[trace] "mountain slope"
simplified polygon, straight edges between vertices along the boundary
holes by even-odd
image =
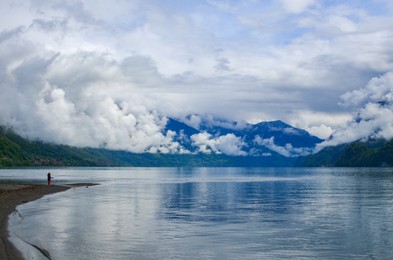
[[[295,165],[297,166],[316,167],[324,166],[347,167],[370,167],[393,166],[393,140],[388,141],[379,139],[377,140],[371,140],[364,142],[358,141],[333,147],[326,147],[318,153],[304,157],[299,157]]]
[[[38,141],[32,141],[23,138],[8,129],[0,127],[0,167],[40,166],[118,166],[151,167],[182,167],[186,166],[191,167],[260,167],[291,166],[294,162],[294,158],[286,158],[282,156],[278,156],[273,158],[269,157],[239,156],[241,157],[228,156],[221,154],[159,154],[143,153],[139,154],[122,151],[115,151],[103,149],[85,148],[79,148],[62,145],[49,144]]]
[[[63,145],[58,145],[25,139],[8,129],[0,127],[0,166],[138,166],[290,166],[294,164],[297,152],[303,149],[311,149],[321,140],[300,129],[294,128],[280,121],[265,122],[254,125],[250,124],[239,124],[235,122],[221,121],[202,124],[198,130],[178,120],[169,118],[162,133],[173,137],[173,142],[177,142],[183,148],[179,154],[147,153],[133,153],[125,151],[115,151],[107,149],[80,148]]]
[[[281,121],[273,121],[269,122],[264,122],[253,125],[250,129],[247,134],[254,138],[257,135],[264,139],[274,137],[275,143],[280,146],[284,146],[289,143],[294,147],[314,147],[318,143],[322,142],[323,140],[315,136],[310,135],[307,131],[297,128],[295,128]]]
[[[137,154],[124,151],[114,151],[102,149],[84,148],[79,148],[62,145],[47,144],[40,141],[33,141],[25,139],[16,134],[10,130],[0,127],[0,167],[25,166],[215,166],[253,166],[257,167],[266,166],[291,166],[293,165],[307,167],[333,166],[340,167],[370,167],[393,166],[393,140],[388,141],[382,140],[373,140],[366,142],[356,142],[333,147],[327,147],[318,153],[310,156],[295,158],[287,158],[283,156],[228,156],[221,154],[186,154],[182,155],[174,154],[149,154],[147,153]]]
[[[228,121],[220,119],[216,120],[202,120],[198,129],[192,127],[173,118],[169,118],[165,131],[169,130],[176,133],[174,140],[178,142],[190,152],[198,152],[198,145],[194,141],[196,135],[206,133],[213,142],[220,143],[224,142],[224,137],[233,142],[235,137],[237,140],[237,149],[250,156],[277,156],[296,157],[302,154],[309,152],[319,143],[324,140],[310,134],[304,130],[293,127],[281,121],[262,122],[257,124],[240,124],[236,122]],[[206,140],[202,145],[209,145]]]

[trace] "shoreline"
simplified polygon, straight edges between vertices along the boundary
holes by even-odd
[[[88,183],[81,183],[61,185],[53,185],[49,186],[44,184],[8,183],[0,183],[0,259],[8,260],[7,259],[13,260],[24,259],[21,253],[9,240],[8,223],[8,216],[13,213],[18,205],[37,200],[46,195],[65,191],[72,188],[84,186],[91,186],[96,184]]]

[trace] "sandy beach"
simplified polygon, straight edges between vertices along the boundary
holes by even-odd
[[[19,252],[8,240],[8,231],[7,227],[8,217],[15,209],[17,205],[21,204],[38,199],[45,195],[54,193],[64,191],[72,187],[72,185],[66,186],[60,186],[54,185],[50,186],[37,184],[4,184],[0,183],[0,259],[5,260],[12,260],[23,259],[22,255]],[[86,184],[76,184],[75,186],[81,186]]]

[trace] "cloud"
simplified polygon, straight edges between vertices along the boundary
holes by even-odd
[[[210,154],[211,153],[216,153],[218,154],[223,153],[227,155],[234,156],[245,156],[248,154],[241,149],[246,145],[241,139],[233,134],[229,134],[217,137],[213,137],[209,134],[205,132],[201,133],[197,134],[191,136],[192,145],[197,147],[199,152]]]
[[[303,110],[299,110],[296,115],[293,115],[292,119],[287,122],[296,127],[303,128],[311,134],[318,136],[319,138],[326,139],[330,137],[334,130],[340,128],[352,119],[352,115],[350,111],[345,113],[335,113],[319,112]]]
[[[299,0],[295,1],[291,0],[280,0],[283,6],[288,12],[297,14],[303,12],[309,6],[316,2],[315,0]]]
[[[305,156],[310,154],[314,151],[313,150],[312,148],[305,148],[301,147],[299,148],[295,148],[291,145],[293,144],[288,143],[284,146],[280,146],[275,144],[274,137],[264,139],[259,136],[256,136],[254,140],[255,143],[259,145],[264,146],[271,150],[283,156],[288,157],[292,157]]]
[[[322,124],[318,126],[313,126],[307,129],[306,129],[309,133],[318,137],[322,139],[326,139],[331,136],[332,132],[333,134],[333,130],[331,127],[324,125],[326,124]]]
[[[124,148],[134,151],[156,150],[181,152],[183,148],[171,141],[171,133],[159,133],[167,115],[182,118],[190,114],[212,114],[216,117],[240,121],[255,122],[280,119],[323,136],[328,136],[347,120],[352,108],[338,105],[338,101],[342,93],[350,93],[347,99],[343,95],[343,102],[349,103],[370,98],[367,93],[354,93],[356,89],[367,84],[371,78],[393,70],[392,33],[393,19],[390,1],[366,2],[342,1],[338,3],[334,1],[218,1],[130,1],[122,0],[114,2],[81,0],[63,1],[19,1],[3,0],[0,5],[0,14],[3,19],[0,25],[0,123],[13,126],[18,132],[30,137],[56,142],[83,145]],[[363,116],[378,109],[370,105],[362,112]],[[198,118],[192,118],[193,124],[198,125]],[[388,132],[380,132],[381,136],[389,136]]]
[[[162,118],[153,111],[145,111],[139,107],[133,107],[132,104],[125,102],[117,103],[111,98],[107,96],[91,95],[87,97],[79,96],[78,102],[69,100],[65,97],[66,91],[55,87],[47,86],[40,94],[36,102],[36,107],[37,115],[41,120],[42,125],[46,126],[43,131],[56,143],[64,143],[77,146],[100,147],[113,149],[126,150],[134,152],[159,151],[164,153],[171,152],[177,153],[178,145],[172,143],[172,139],[171,132],[164,136],[161,132],[166,123],[165,118]]]
[[[244,156],[248,154],[246,152],[241,150],[245,145],[245,143],[239,138],[232,134],[226,134],[228,135],[221,136],[217,138],[217,146],[220,151],[227,155],[238,156]]]
[[[241,130],[247,127],[247,123],[244,121],[237,121],[223,119],[218,117],[211,114],[199,115],[194,114],[192,115],[188,115],[185,117],[181,119],[181,121],[194,128],[200,130],[207,130],[203,128],[211,128],[216,127],[229,129],[236,130]]]
[[[143,81],[146,88],[151,88],[159,76],[148,58],[137,56],[128,57],[119,62],[103,54],[80,52],[70,55],[51,52],[25,43],[16,34],[10,36],[0,44],[0,55],[3,61],[0,71],[2,78],[1,87],[2,91],[0,109],[2,115],[0,119],[1,124],[11,126],[18,132],[28,137],[63,144],[126,150],[134,152],[141,152],[150,151],[166,153],[173,153],[184,152],[182,147],[173,140],[173,133],[162,133],[167,119],[148,105],[154,98],[140,92],[142,76],[150,79]],[[11,49],[10,46],[16,41],[21,45]]]
[[[342,104],[357,110],[352,120],[341,128],[336,130],[328,140],[320,144],[319,145],[319,149],[326,146],[335,145],[361,140],[366,140],[370,138],[381,138],[389,140],[393,138],[393,72],[389,72],[385,74],[374,78],[363,88],[342,94]]]

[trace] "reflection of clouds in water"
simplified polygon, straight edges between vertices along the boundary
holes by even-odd
[[[298,210],[302,203],[302,197],[306,196],[303,182],[292,180],[285,180],[278,178],[272,178],[265,180],[255,182],[241,178],[232,178],[216,179],[213,176],[212,181],[200,181],[172,184],[168,184],[163,191],[163,197],[167,198],[162,202],[164,211],[165,212],[161,213],[163,218],[178,220],[183,219],[188,221],[207,222],[212,221],[227,222],[239,222],[250,221],[249,217],[258,214],[257,220],[277,218],[281,214],[287,214],[294,210]]]
[[[390,258],[393,254],[385,249],[393,246],[393,225],[388,217],[393,213],[392,197],[393,181],[390,169],[339,169],[335,168],[311,169],[218,168],[129,168],[121,169],[81,171],[77,170],[65,170],[61,176],[65,179],[79,178],[93,182],[100,178],[102,185],[86,188],[82,187],[46,197],[40,201],[21,205],[20,210],[25,217],[21,225],[12,228],[23,232],[24,237],[48,248],[54,259],[75,258],[80,253],[90,258],[105,257],[110,259],[147,258],[181,258],[200,259],[204,257],[219,258],[246,259],[292,257],[333,258],[346,258],[355,255],[362,257]]]

